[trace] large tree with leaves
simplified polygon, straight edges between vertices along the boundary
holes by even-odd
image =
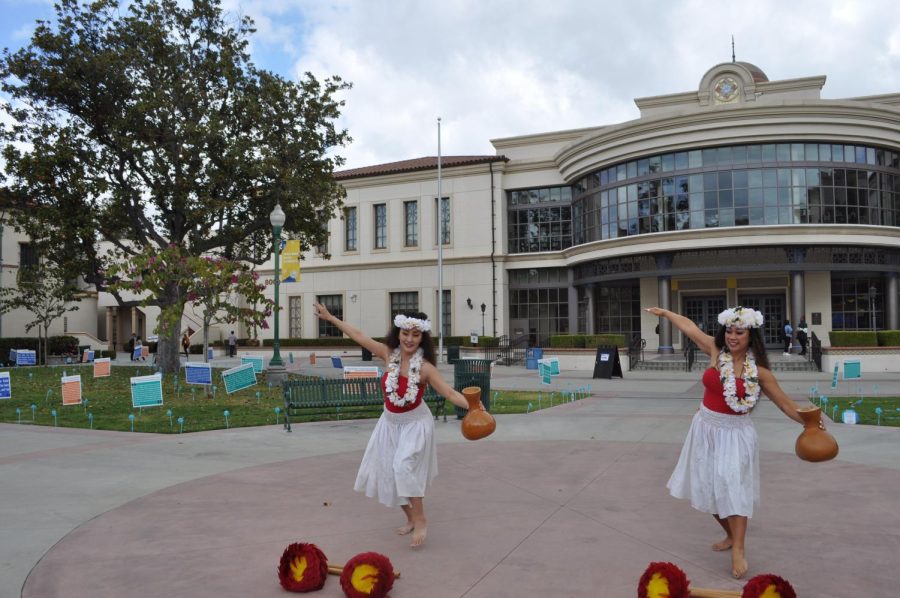
[[[193,0],[189,7],[173,0],[134,0],[122,8],[116,0],[99,0],[84,6],[76,0],[59,0],[53,22],[39,22],[29,45],[15,52],[4,51],[0,71],[3,91],[11,98],[4,108],[12,119],[2,130],[6,183],[14,196],[28,198],[17,223],[49,258],[101,290],[106,290],[108,265],[174,246],[185,256],[214,255],[259,265],[269,257],[272,243],[269,213],[279,203],[287,215],[284,233],[300,240],[303,250],[323,244],[327,234],[324,225],[340,206],[344,193],[331,174],[344,161],[332,152],[349,141],[348,134],[334,125],[343,103],[335,97],[350,86],[337,77],[320,81],[308,73],[296,83],[254,66],[246,50],[254,26],[248,18],[228,20],[217,0]],[[180,313],[187,298],[187,281],[174,277],[152,291],[153,305]],[[166,372],[177,369],[180,323],[162,319],[159,332],[161,365]],[[113,289],[121,305],[129,304]]]

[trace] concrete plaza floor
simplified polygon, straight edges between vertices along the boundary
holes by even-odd
[[[651,561],[671,561],[684,570],[694,586],[739,590],[743,584],[730,579],[729,555],[709,550],[721,533],[713,519],[668,496],[665,484],[701,395],[697,373],[627,372],[624,379],[590,380],[590,372],[563,372],[550,391],[590,385],[592,397],[525,415],[499,415],[496,434],[477,443],[463,440],[456,419],[436,422],[440,472],[425,501],[430,530],[426,546],[415,550],[392,530],[403,522],[399,509],[391,510],[351,491],[356,469],[375,420],[299,424],[290,435],[277,426],[166,436],[0,424],[0,597],[16,597],[283,596],[275,574],[281,552],[292,542],[315,542],[333,563],[343,563],[359,552],[376,551],[387,555],[402,574],[391,593],[392,597],[634,596],[640,575]],[[842,447],[837,460],[816,464],[800,461],[792,451],[800,427],[765,400],[752,415],[761,439],[762,505],[750,523],[748,539],[749,576],[772,572],[792,582],[799,596],[886,596],[894,593],[900,555],[900,428],[828,425]],[[494,388],[541,389],[535,372],[498,366],[491,381]],[[803,402],[811,385],[828,386],[828,374],[781,373],[778,379],[796,401]],[[900,375],[867,376],[882,394],[900,395]],[[336,577],[331,577],[318,596],[344,596]]]

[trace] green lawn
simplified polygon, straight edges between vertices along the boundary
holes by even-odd
[[[839,396],[837,397],[827,397],[827,402],[820,401],[819,398],[814,398],[813,403],[821,407],[828,417],[837,422],[842,422],[843,412],[852,407],[857,413],[858,424],[893,426],[900,426],[900,397],[889,396],[857,396],[853,397]]]
[[[205,387],[185,384],[183,370],[178,383],[173,375],[165,376],[162,383],[164,406],[139,409],[131,407],[130,377],[154,374],[152,367],[112,366],[111,377],[94,379],[91,365],[74,364],[65,366],[6,368],[0,370],[9,372],[12,398],[0,401],[0,422],[127,431],[134,427],[134,432],[179,433],[182,428],[177,419],[183,418],[183,432],[190,432],[226,428],[224,411],[229,411],[228,427],[271,425],[284,422],[284,414],[274,412],[284,407],[280,386],[269,387],[264,373],[257,375],[258,385],[227,395],[221,382],[221,370],[213,369],[214,393],[207,397]],[[524,413],[557,405],[561,402],[585,397],[584,393],[559,392],[529,392],[494,390],[491,394],[491,411],[495,413]],[[83,405],[62,405],[60,376],[81,374]],[[292,423],[315,420],[340,419],[340,414],[292,417]],[[352,417],[378,417],[382,408],[376,408]],[[454,406],[447,402],[447,413],[452,416]]]

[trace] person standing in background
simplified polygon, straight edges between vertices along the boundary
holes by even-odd
[[[229,357],[234,357],[236,354],[236,345],[237,339],[234,331],[232,330],[228,338]]]
[[[805,356],[807,353],[807,349],[809,338],[809,329],[808,324],[805,319],[805,314],[800,319],[797,329],[797,338],[801,348],[800,356]]]
[[[784,341],[784,350],[783,355],[788,356],[791,354],[791,346],[792,342],[793,328],[790,323],[789,320],[785,320],[783,325]]]

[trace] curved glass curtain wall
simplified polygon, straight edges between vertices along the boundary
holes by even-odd
[[[868,146],[821,143],[780,143],[727,146],[655,155],[618,164],[592,173],[576,181],[572,190],[573,244],[655,232],[733,226],[818,223],[900,226],[900,152]]]

